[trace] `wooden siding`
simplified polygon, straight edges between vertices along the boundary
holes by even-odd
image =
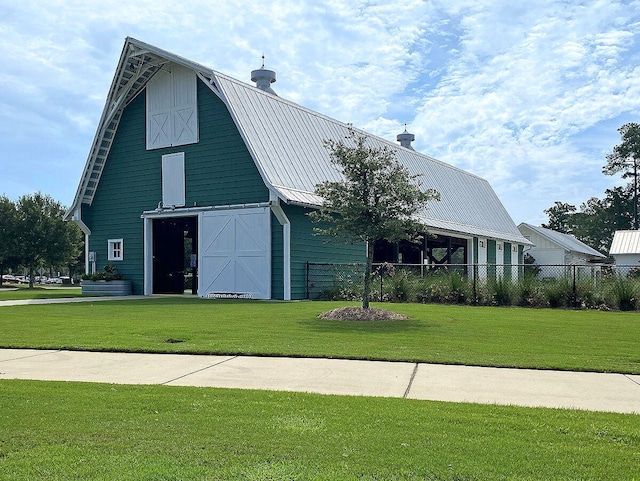
[[[306,299],[306,268],[307,262],[316,263],[357,263],[366,261],[366,249],[363,243],[353,244],[346,242],[342,239],[319,235],[314,232],[314,224],[306,214],[310,210],[299,206],[285,205],[284,210],[291,223],[291,299]]]
[[[273,212],[271,215],[271,250],[272,254],[271,263],[271,295],[273,299],[284,299],[284,278],[283,231],[283,227],[279,222]]]
[[[92,205],[83,205],[82,218],[93,233],[90,237],[90,251],[96,251],[98,258],[96,268],[101,270],[107,263],[107,240],[111,238],[124,238],[124,260],[115,262],[120,272],[133,282],[133,294],[143,293],[143,222],[140,216],[143,211],[155,209],[162,198],[161,173],[162,155],[180,152],[185,152],[186,207],[262,202],[269,201],[268,191],[225,106],[205,85],[198,81],[198,101],[200,141],[196,144],[152,150],[146,150],[145,123],[145,95],[140,95],[126,107]]]
[[[496,264],[496,241],[492,239],[488,239],[487,242],[487,263],[490,264]]]

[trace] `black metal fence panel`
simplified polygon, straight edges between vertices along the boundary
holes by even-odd
[[[640,308],[640,267],[613,265],[497,265],[493,264],[473,265],[421,265],[384,263],[374,265],[372,269],[371,301],[385,302],[455,303],[460,304],[539,307],[632,310]],[[364,264],[318,264],[308,263],[307,268],[307,295],[308,299],[360,300],[363,290]]]

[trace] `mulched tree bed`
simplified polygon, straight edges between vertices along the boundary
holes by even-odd
[[[405,320],[410,318],[405,315],[390,311],[376,308],[371,308],[365,309],[361,307],[342,307],[325,312],[317,316],[322,319],[339,320],[371,321],[388,320]]]

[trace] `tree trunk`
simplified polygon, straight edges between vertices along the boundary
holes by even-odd
[[[362,307],[365,309],[369,308],[371,286],[371,272],[372,268],[374,251],[373,247],[372,242],[367,242],[367,254],[365,270],[364,275],[364,286],[362,303]]]
[[[31,267],[29,267],[29,289],[33,289],[34,277],[34,269]]]

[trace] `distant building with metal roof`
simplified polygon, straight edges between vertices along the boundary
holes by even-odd
[[[174,54],[132,38],[127,38],[107,97],[106,104],[68,217],[77,221],[87,236],[87,271],[96,267],[90,259],[108,259],[121,265],[120,271],[131,270],[135,293],[161,292],[186,269],[163,260],[163,243],[172,243],[176,253],[185,241],[179,234],[181,228],[193,244],[193,264],[198,266],[198,292],[250,292],[255,297],[300,298],[301,267],[305,262],[354,261],[362,257],[362,246],[328,248],[313,236],[306,212],[321,205],[322,199],[314,193],[318,182],[341,180],[341,175],[333,166],[324,141],[345,139],[350,126],[277,96],[271,87],[276,73],[263,67],[252,72],[255,87]],[[418,175],[422,188],[439,191],[441,201],[429,203],[418,217],[433,236],[423,246],[418,262],[451,263],[454,257],[467,264],[482,263],[517,264],[530,241],[523,237],[487,180],[411,149],[412,134],[405,132],[397,137],[402,145],[354,129],[368,137],[369,146],[390,148],[411,174]],[[241,244],[249,238],[263,257],[258,261],[238,252],[252,250]],[[244,228],[242,239],[235,235]],[[225,224],[235,226],[228,233]]]
[[[532,242],[534,246],[526,249],[525,253],[531,255],[542,268],[541,276],[546,277],[560,277],[566,274],[564,270],[557,267],[566,266],[585,265],[604,260],[608,257],[585,244],[572,235],[558,232],[550,229],[521,222],[518,227],[523,236]]]
[[[616,265],[623,266],[629,266],[640,267],[640,231],[636,230],[620,230],[615,232],[610,249],[609,254],[614,258]]]

